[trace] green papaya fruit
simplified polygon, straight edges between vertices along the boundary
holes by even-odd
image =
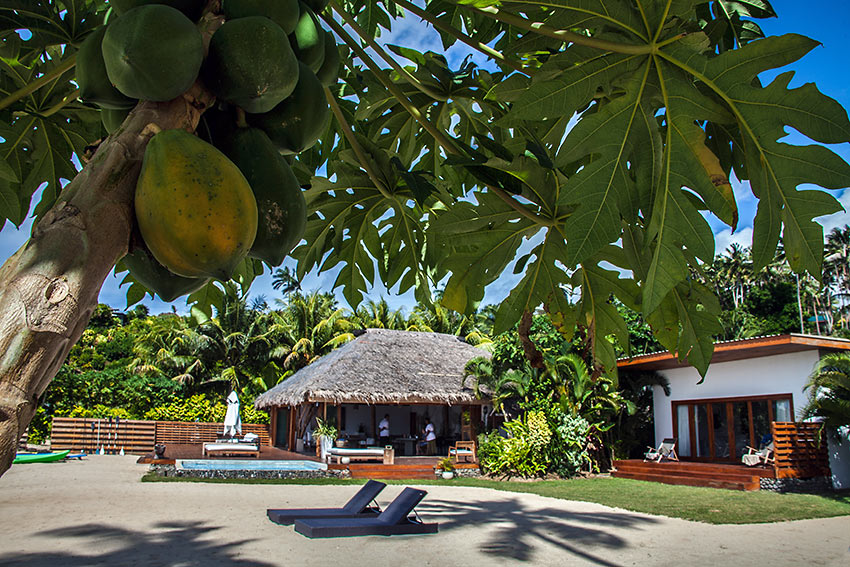
[[[329,2],[329,0],[303,0],[314,12],[319,13],[325,9]]]
[[[323,32],[316,15],[306,4],[300,1],[300,16],[294,32],[288,36],[297,59],[304,63],[315,73],[322,65],[325,50]]]
[[[113,133],[123,122],[131,111],[133,109],[112,110],[114,109],[101,109],[100,114],[102,123],[109,134]]]
[[[336,84],[339,76],[340,56],[338,48],[333,34],[329,32],[325,32],[325,49],[324,60],[316,75],[322,85],[329,87]]]
[[[174,274],[157,261],[145,246],[136,246],[132,252],[124,256],[123,263],[135,280],[157,295],[165,302],[171,302],[182,296],[198,290],[208,282],[210,278],[186,278]]]
[[[248,255],[262,260],[273,266],[279,265],[298,243],[303,236],[307,220],[306,202],[297,179],[290,167],[263,131],[256,128],[240,128],[229,140],[223,149],[225,154],[234,162],[249,182],[257,202],[258,212],[257,235]]]
[[[178,10],[194,22],[198,20],[207,2],[206,0],[110,0],[110,5],[113,9],[116,15],[121,15],[135,8],[143,5],[158,4],[170,6]]]
[[[176,9],[166,5],[152,4],[134,8],[110,23],[106,30],[102,45],[103,58],[109,79],[124,95],[144,100],[157,101],[168,101],[185,92],[196,79],[204,57],[204,50],[201,35],[194,23]]]
[[[79,97],[81,101],[95,104],[102,108],[113,109],[128,109],[134,107],[137,101],[121,93],[109,80],[103,58],[101,45],[107,28],[106,26],[100,26],[91,33],[81,44],[76,60],[76,80],[80,89]]]
[[[250,186],[235,164],[216,148],[184,130],[174,129],[162,131],[153,136],[147,146],[136,188],[134,204],[137,224],[145,244],[156,259],[172,273],[186,277],[215,277],[227,281],[253,244],[257,229],[257,206]]]
[[[292,93],[298,80],[298,61],[283,30],[269,18],[262,16],[251,16],[227,21],[213,36],[209,45],[209,52],[203,67],[204,82],[216,96],[251,113],[266,113]]]
[[[225,0],[223,7],[225,18],[229,20],[252,16],[263,16],[267,17],[279,25],[287,35],[294,31],[300,15],[300,10],[298,0],[277,0],[271,2],[267,0]]]
[[[326,128],[330,114],[323,87],[314,73],[304,63],[300,63],[299,80],[292,94],[268,113],[247,115],[248,124],[261,129],[266,133],[281,153],[285,155],[298,153],[313,146]]]

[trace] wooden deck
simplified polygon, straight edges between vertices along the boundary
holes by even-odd
[[[775,470],[771,467],[747,467],[743,465],[696,462],[677,462],[667,461],[660,463],[637,460],[619,460],[614,462],[615,470],[611,474],[615,477],[679,485],[698,486],[750,491],[760,490],[760,477],[775,478]]]
[[[328,464],[328,469],[333,470],[349,470],[352,478],[365,479],[392,479],[396,480],[431,479],[435,476],[434,470],[437,463],[442,457],[438,456],[416,456],[406,457],[396,457],[394,465],[386,465],[379,463]],[[138,463],[174,464],[176,459],[211,459],[202,455],[202,444],[169,444],[166,449],[165,458],[161,460],[155,460],[152,452],[139,457]],[[321,460],[313,454],[296,453],[272,447],[262,446],[260,450],[259,460],[308,460],[317,462]],[[468,468],[478,468],[477,464],[460,462],[455,467],[459,469]],[[246,457],[224,457],[216,456],[215,459],[237,459]]]

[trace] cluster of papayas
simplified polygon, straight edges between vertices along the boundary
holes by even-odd
[[[306,224],[306,204],[299,184],[285,156],[300,153],[316,143],[327,125],[330,115],[323,87],[337,83],[340,59],[334,36],[322,28],[316,14],[325,8],[328,0],[222,0],[221,9],[225,22],[212,36],[206,55],[197,23],[207,5],[207,0],[110,0],[108,23],[94,30],[81,45],[77,57],[77,76],[81,101],[98,106],[107,133],[117,130],[139,100],[165,102],[181,95],[199,79],[216,96],[217,104],[205,112],[195,134],[176,129],[159,132],[149,141],[136,189],[135,202],[136,220],[143,242],[125,257],[124,264],[135,280],[168,301],[202,287],[210,278],[227,279],[246,255],[278,266],[302,238]]]

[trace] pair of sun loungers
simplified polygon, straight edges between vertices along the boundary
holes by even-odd
[[[422,490],[406,487],[399,495],[385,510],[381,511],[377,504],[371,505],[386,485],[377,481],[370,480],[342,508],[284,509],[268,509],[267,514],[271,521],[284,525],[294,524],[296,531],[310,538],[320,538],[371,535],[392,535],[438,533],[438,523],[423,523],[417,516],[411,517],[411,513],[415,514],[414,509],[427,493]]]

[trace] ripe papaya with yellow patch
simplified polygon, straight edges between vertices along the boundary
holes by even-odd
[[[82,43],[76,57],[76,80],[80,89],[79,97],[81,101],[95,104],[101,108],[112,109],[129,109],[136,105],[136,100],[123,94],[110,82],[106,69],[102,52],[102,43],[107,27],[101,26],[93,31]]]
[[[252,16],[263,16],[267,17],[279,25],[287,35],[294,31],[300,15],[299,0],[278,0],[274,1],[264,0],[225,0],[223,7],[225,17],[228,21],[234,19]]]
[[[116,15],[121,15],[137,7],[145,5],[156,4],[166,5],[175,8],[185,15],[193,22],[198,20],[207,2],[206,0],[110,0],[110,5],[113,9]]]
[[[218,98],[235,105],[250,113],[266,113],[292,93],[298,80],[298,63],[285,32],[274,22],[265,16],[251,16],[228,21],[214,34],[210,42],[208,55],[203,65],[204,82]]]
[[[165,302],[171,302],[182,296],[198,290],[208,282],[210,278],[186,278],[174,274],[157,261],[145,246],[136,246],[131,253],[126,254],[122,260],[124,265],[128,270],[133,279],[157,295]]]
[[[187,90],[197,78],[204,56],[203,42],[200,33],[193,22],[176,9],[166,5],[152,4],[134,8],[121,16],[107,27],[102,44],[102,50],[106,71],[111,82],[120,92],[129,97],[151,101],[167,101],[175,98]]]
[[[185,277],[215,277],[226,281],[253,244],[257,229],[257,206],[249,184],[235,164],[216,148],[183,130],[164,130],[153,136],[146,149],[135,193],[135,209],[137,224],[146,245],[156,260],[173,273]]]
[[[300,15],[295,30],[289,36],[290,43],[298,60],[304,63],[315,73],[321,66],[323,62],[325,49],[324,42],[324,31],[321,27],[315,13],[304,3],[300,1]]]
[[[132,109],[115,110],[109,109],[102,109],[100,112],[101,121],[108,134],[113,133],[123,122],[130,113]]]
[[[279,265],[298,243],[304,234],[307,220],[306,202],[295,174],[264,132],[256,128],[240,128],[228,141],[223,150],[245,176],[252,188],[258,209],[258,224],[257,235],[248,255],[262,260],[273,266]]]
[[[316,75],[322,85],[329,87],[336,84],[339,76],[340,58],[339,51],[334,36],[329,32],[325,32],[324,36],[325,48],[324,60]]]
[[[282,154],[286,155],[299,153],[313,146],[327,127],[330,114],[323,87],[314,73],[304,64],[300,62],[299,80],[292,94],[268,113],[247,115],[247,123],[264,131]]]

